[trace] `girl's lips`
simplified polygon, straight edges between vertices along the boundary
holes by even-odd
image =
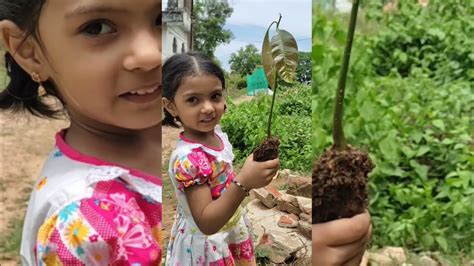
[[[202,119],[201,122],[204,123],[209,123],[213,121],[214,121],[215,118],[213,116],[212,118]]]
[[[120,95],[120,97],[126,100],[136,103],[147,103],[156,100],[161,94],[161,89],[162,87],[163,86],[159,85],[154,88],[144,89],[133,91]]]

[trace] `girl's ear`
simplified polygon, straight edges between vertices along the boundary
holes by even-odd
[[[178,113],[175,104],[171,101],[165,97],[162,97],[162,103],[164,107],[173,117],[177,117],[178,115]]]
[[[2,20],[0,23],[0,41],[7,51],[14,59],[17,64],[20,65],[23,70],[31,75],[34,72],[38,74],[41,81],[47,80],[49,77],[44,70],[45,68],[42,62],[41,58],[44,58],[41,48],[31,35],[25,39],[26,33],[13,22],[9,20]]]

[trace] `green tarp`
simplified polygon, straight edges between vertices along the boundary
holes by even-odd
[[[264,70],[262,66],[258,66],[254,72],[251,75],[247,76],[247,95],[252,96],[257,95],[255,94],[259,92],[263,92],[267,93],[268,87],[268,82],[266,78]]]

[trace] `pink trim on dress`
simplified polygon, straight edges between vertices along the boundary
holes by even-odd
[[[162,186],[162,182],[161,178],[152,175],[132,168],[112,163],[104,161],[94,157],[82,154],[74,149],[66,143],[64,138],[66,133],[67,129],[63,129],[57,132],[55,137],[56,141],[56,145],[61,152],[68,157],[73,160],[81,162],[98,166],[115,166],[123,168],[130,171],[131,174],[135,176],[140,177],[154,184]]]
[[[203,143],[195,141],[185,137],[183,134],[183,132],[182,131],[179,135],[180,139],[186,142],[190,143],[194,143],[203,145],[205,147],[215,151],[221,151],[224,149],[224,145],[223,141],[219,135],[215,134],[218,139],[219,139],[220,145],[219,147],[213,147]]]

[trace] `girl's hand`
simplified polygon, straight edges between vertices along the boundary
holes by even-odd
[[[349,219],[340,219],[324,223],[312,225],[312,238],[313,253],[312,265],[359,265],[365,251],[366,246],[370,240],[372,227],[370,221],[370,214],[366,211]]]
[[[248,189],[252,189],[264,187],[270,183],[277,172],[279,168],[279,158],[263,162],[255,162],[253,159],[253,154],[251,154],[246,160],[240,172],[236,177],[236,180],[246,188]]]

